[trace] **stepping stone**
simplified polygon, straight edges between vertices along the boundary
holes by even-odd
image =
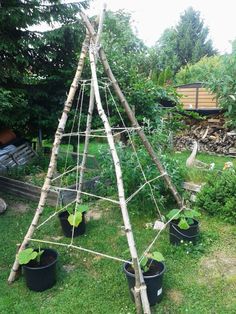
[[[4,200],[0,198],[0,214],[4,213],[6,211],[7,207],[7,206]]]

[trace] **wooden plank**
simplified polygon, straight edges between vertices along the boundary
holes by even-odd
[[[40,197],[40,194],[38,195],[28,192],[29,193],[20,190],[16,188],[10,188],[6,186],[1,186],[1,190],[11,194],[25,198],[29,200],[36,201],[38,201]],[[48,195],[47,202],[47,204],[54,206],[57,204],[57,198],[51,196],[51,191]],[[52,193],[56,193],[54,192],[52,192]]]
[[[183,188],[189,191],[197,192],[201,192],[200,191],[202,187],[202,185],[196,184],[192,182],[184,182],[183,184]]]
[[[205,95],[199,95],[199,99],[205,100],[208,101],[215,101],[217,100],[210,95],[209,96]]]
[[[4,182],[5,184],[9,184],[18,188],[24,187],[26,189],[30,191],[32,190],[33,191],[40,192],[41,188],[37,186],[33,185],[29,183],[24,182],[10,178],[2,176],[0,176],[0,182]]]
[[[191,103],[191,102],[195,103],[195,98],[189,98],[191,99],[186,98],[184,99],[182,99],[182,103]]]
[[[31,189],[25,188],[24,186],[13,184],[10,183],[12,182],[4,182],[0,181],[0,186],[12,190],[16,190],[20,192],[33,195],[39,197],[41,193],[41,189],[42,188],[31,185]],[[50,198],[55,199],[57,199],[57,192],[51,192],[50,190],[49,195],[50,193]]]
[[[196,92],[196,88],[177,88],[177,92],[183,92],[181,93],[188,92]]]
[[[203,107],[210,108],[208,107],[213,108],[217,108],[217,105],[214,103],[208,103],[205,102],[197,104],[200,106],[198,107]]]
[[[192,91],[187,92],[189,91],[185,91],[180,93],[183,97],[183,95],[190,95],[195,96],[196,95],[196,91],[192,92]]]
[[[212,93],[211,92],[211,91],[205,88],[199,88],[199,92],[206,92],[210,94],[214,94]]]

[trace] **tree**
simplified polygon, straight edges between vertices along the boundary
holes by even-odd
[[[135,114],[140,124],[143,122],[144,117],[148,119],[153,120],[157,111],[158,104],[168,99],[172,101],[177,99],[175,93],[172,88],[167,88],[162,86],[170,78],[171,74],[169,70],[166,71],[161,74],[158,79],[152,77],[147,69],[147,62],[148,49],[140,39],[134,33],[131,26],[131,19],[130,15],[121,11],[116,12],[108,12],[105,19],[104,27],[104,31],[102,39],[102,43],[104,48],[107,53],[111,67],[130,105],[135,108]],[[120,120],[115,114],[115,110],[114,105],[110,104],[109,111],[111,115],[111,121],[113,125],[119,124]],[[124,113],[123,117],[127,126],[129,123],[126,115]],[[120,108],[122,114],[124,109]]]
[[[56,22],[63,24],[74,23],[77,19],[76,15],[82,6],[86,7],[89,1],[82,1],[78,4],[71,4],[65,5],[61,4],[59,0],[50,0],[46,1],[34,0],[0,0],[0,67],[1,71],[0,80],[0,96],[2,105],[0,111],[0,123],[3,128],[5,126],[12,127],[16,130],[30,132],[30,117],[33,110],[36,116],[41,109],[37,103],[30,101],[30,93],[35,90],[37,84],[42,84],[42,72],[41,68],[44,61],[48,65],[50,60],[46,58],[47,49],[45,49],[45,55],[41,54],[43,41],[46,46],[49,41],[45,40],[45,35],[37,32],[30,31],[28,27],[44,22],[49,24]]]
[[[217,73],[208,79],[206,85],[212,92],[216,94],[220,107],[225,110],[225,115],[228,119],[228,124],[232,127],[236,128],[236,70],[236,52],[233,48],[232,54],[222,56],[222,65],[220,73]]]
[[[156,47],[157,51],[157,55],[159,60],[159,65],[158,65],[161,70],[169,66],[175,73],[179,70],[181,66],[184,66],[188,63],[194,63],[200,60],[204,56],[211,56],[217,53],[212,46],[212,41],[208,39],[208,35],[209,31],[207,27],[204,27],[204,24],[200,17],[200,12],[196,11],[190,7],[180,16],[180,20],[176,27],[165,30],[163,34],[157,43]]]
[[[175,81],[177,85],[192,83],[196,82],[200,82],[204,83],[209,81],[211,77],[214,77],[219,76],[222,70],[222,56],[214,56],[208,57],[204,56],[201,60],[194,64],[188,64],[184,67],[182,67],[175,77]]]

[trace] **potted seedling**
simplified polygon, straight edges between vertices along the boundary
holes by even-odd
[[[56,282],[56,264],[58,259],[58,255],[56,251],[48,248],[43,250],[39,249],[27,248],[20,252],[17,257],[20,265],[22,265],[23,270],[26,280],[26,284],[29,289],[35,291],[43,291],[52,287]]]
[[[88,207],[89,206],[76,203],[74,206],[70,206],[66,208],[66,210],[59,213],[59,218],[63,232],[66,237],[72,237],[72,234],[74,228],[74,234],[73,236],[76,237],[85,233],[86,228],[85,217],[85,213],[88,209]]]
[[[194,244],[196,244],[199,234],[199,224],[198,220],[195,219],[201,216],[201,215],[198,211],[194,210],[186,209],[181,211],[178,209],[173,209],[168,213],[167,217],[169,220],[172,219],[170,222],[169,232],[170,236],[170,243],[173,244],[180,244],[182,240],[183,241],[190,241]]]
[[[145,257],[141,260],[140,265],[141,269],[143,273],[144,280],[147,287],[147,294],[150,306],[153,306],[161,301],[163,294],[162,284],[163,282],[163,277],[165,270],[164,259],[163,255],[159,252],[154,252]],[[132,264],[126,263],[124,265],[124,271],[126,275],[131,293],[132,300],[134,301],[134,297],[132,292],[134,288],[135,284],[135,277],[134,270]]]

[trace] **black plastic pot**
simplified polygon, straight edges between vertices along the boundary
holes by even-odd
[[[34,261],[30,261],[27,265],[23,265],[24,277],[25,275],[26,280],[26,284],[29,289],[35,291],[43,291],[52,287],[56,282],[56,264],[58,259],[58,255],[56,251],[52,249],[41,249],[44,250],[40,260],[42,261],[41,265],[39,265]]]
[[[197,242],[199,234],[199,223],[197,220],[193,219],[194,221],[194,223],[188,227],[190,228],[186,230],[182,229],[178,226],[179,220],[174,220],[170,222],[169,231],[170,239],[170,243],[172,244],[176,244],[176,245],[180,244],[181,240],[186,241],[191,241],[194,245]]]
[[[145,275],[145,272],[144,275],[144,279],[147,289],[147,294],[150,306],[154,306],[155,305],[161,301],[163,296],[163,290],[162,286],[163,282],[163,276],[165,271],[165,267],[164,263],[153,260],[151,264],[154,264],[158,270],[157,274],[151,275]],[[131,264],[125,263],[123,268],[127,278],[132,300],[134,301],[134,298],[132,290],[134,288],[135,284],[135,274],[129,271],[130,265]]]
[[[60,212],[58,216],[61,224],[61,225],[63,232],[65,236],[70,238],[72,237],[72,233],[73,227],[68,221],[68,219],[69,213],[66,211]],[[76,237],[85,233],[86,229],[85,216],[85,212],[83,212],[82,215],[82,220],[78,227],[74,227],[74,237]]]

